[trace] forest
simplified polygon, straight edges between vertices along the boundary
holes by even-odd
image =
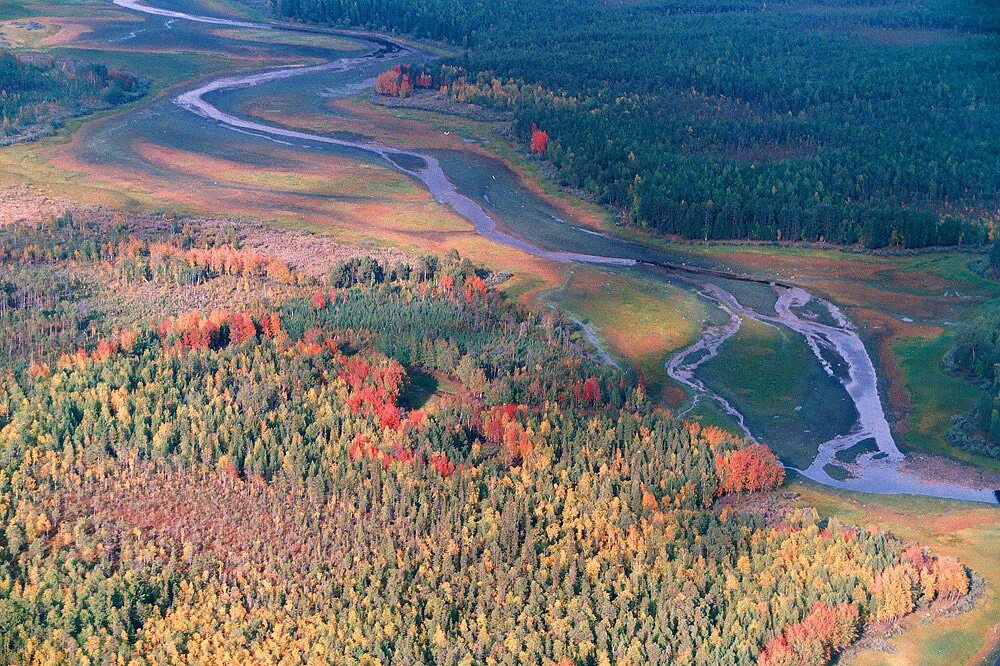
[[[982,386],[983,392],[980,400],[971,413],[957,417],[950,437],[965,449],[1000,459],[1000,370],[1000,302],[992,301],[980,315],[960,327],[956,335],[954,344],[946,359],[946,364],[954,370],[975,381]]]
[[[452,253],[386,263],[366,255],[341,262],[320,278],[243,245],[233,228],[208,230],[174,220],[156,227],[68,214],[43,223],[0,227],[0,373],[0,659],[0,663],[465,664],[821,664],[830,662],[871,626],[886,626],[916,610],[952,605],[968,593],[975,577],[954,557],[942,557],[871,527],[859,528],[784,505],[769,492],[783,483],[784,470],[768,447],[739,440],[718,428],[682,421],[647,399],[642,383],[598,361],[575,325],[554,312],[533,313],[504,300],[493,275]]]
[[[48,56],[20,56],[0,47],[0,135],[0,146],[30,138],[34,138],[50,132],[68,117],[117,105],[143,95],[148,85],[134,76],[101,64],[87,64],[56,60]]]
[[[1000,83],[990,63],[996,50],[1000,11],[990,3],[901,0],[890,2],[833,2],[823,12],[806,0],[750,1],[651,0],[623,3],[559,0],[555,2],[448,0],[273,0],[273,10],[280,16],[341,25],[362,26],[446,41],[463,47],[462,53],[420,71],[435,89],[458,101],[512,112],[515,135],[528,146],[535,127],[550,138],[541,154],[559,182],[617,210],[622,222],[689,239],[799,240],[900,248],[987,243],[1000,201],[1000,170],[992,157],[1000,147],[1000,118],[992,111],[1000,101]],[[382,94],[409,94],[416,82],[416,71],[407,85]]]

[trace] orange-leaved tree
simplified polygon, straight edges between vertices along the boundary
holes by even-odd
[[[545,131],[540,129],[533,123],[530,144],[532,152],[539,154],[544,153],[548,147],[549,135]]]
[[[719,480],[718,493],[754,492],[776,488],[783,482],[785,474],[783,467],[775,455],[768,447],[761,444],[751,444],[747,446],[716,457],[716,470]]]

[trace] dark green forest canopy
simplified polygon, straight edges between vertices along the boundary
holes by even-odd
[[[691,238],[787,239],[908,247],[985,243],[1000,203],[1000,128],[998,75],[1000,9],[984,1],[903,0],[781,1],[774,2],[685,0],[602,4],[587,0],[557,0],[553,2],[454,0],[274,0],[278,14],[309,20],[374,27],[446,40],[468,48],[434,72],[436,82],[464,100],[513,110],[517,133],[526,140],[534,123],[551,136],[545,157],[555,165],[559,180],[623,211],[626,221]]]
[[[961,325],[958,329],[953,347],[945,360],[951,368],[978,382],[984,389],[981,398],[971,413],[956,419],[950,436],[956,444],[975,453],[1000,458],[1000,301],[992,301],[978,317]]]

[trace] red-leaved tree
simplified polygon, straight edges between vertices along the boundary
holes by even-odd
[[[771,639],[760,654],[758,662],[759,666],[800,666],[804,664],[815,664],[828,663],[834,654],[844,649],[855,640],[859,621],[859,613],[857,607],[849,603],[833,605],[817,601],[806,616],[799,622],[790,625],[780,634]]]
[[[783,482],[785,475],[784,469],[773,452],[766,446],[759,444],[751,444],[745,447],[716,457],[716,471],[720,480],[718,488],[718,494],[769,490],[777,487]]]
[[[544,153],[548,147],[549,135],[545,131],[540,129],[535,125],[533,123],[530,144],[532,152],[539,154]]]

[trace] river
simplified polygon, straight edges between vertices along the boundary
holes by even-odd
[[[259,122],[218,107],[213,101],[220,92],[245,89],[295,77],[355,71],[366,65],[428,55],[389,36],[349,31],[329,31],[369,43],[372,50],[365,55],[340,58],[316,65],[284,67],[221,77],[178,95],[173,101],[178,106],[224,128],[295,146],[296,142],[348,148],[376,156],[422,184],[440,204],[447,205],[472,224],[477,233],[490,240],[559,263],[575,262],[670,275],[674,280],[687,283],[724,313],[727,323],[706,326],[699,340],[667,360],[667,374],[692,392],[695,400],[711,400],[737,424],[751,441],[756,439],[739,407],[711,390],[697,375],[698,368],[719,354],[725,342],[738,332],[745,318],[792,331],[804,339],[825,373],[841,382],[856,410],[858,419],[851,430],[821,443],[816,458],[806,469],[794,470],[816,482],[841,489],[875,493],[910,494],[997,504],[995,489],[970,487],[918,477],[903,465],[905,457],[896,444],[884,412],[875,366],[854,326],[837,306],[792,284],[769,283],[754,278],[680,264],[664,252],[604,234],[596,236],[555,217],[544,230],[534,226],[518,226],[516,232],[501,223],[473,197],[463,194],[434,154],[371,141],[345,139]],[[152,6],[137,0],[112,0],[115,5],[131,11],[214,26],[271,31],[317,31],[309,28],[198,15]],[[748,307],[724,286],[728,280],[758,283],[775,291],[774,312]],[[834,479],[827,470],[837,454],[863,442],[870,445],[849,464],[850,478]],[[365,80],[342,83],[342,90],[329,90],[331,96],[353,94]],[[577,251],[596,245],[602,252]],[[843,371],[837,374],[831,357]],[[817,307],[824,315],[816,317]]]

